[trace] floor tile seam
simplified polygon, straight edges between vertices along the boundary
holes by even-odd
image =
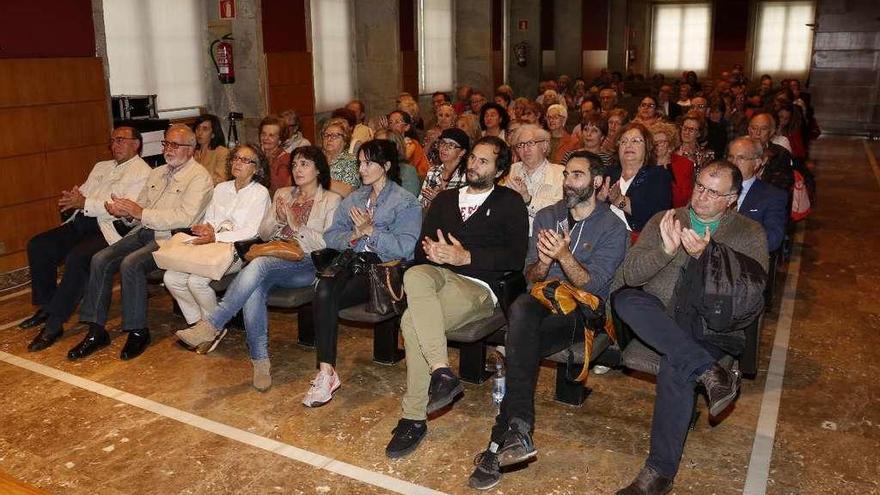
[[[750,495],[765,494],[769,476],[780,406],[786,362],[801,264],[801,252],[803,245],[805,230],[805,221],[797,223],[794,239],[794,245],[788,267],[772,348],[758,420],[743,493]]]
[[[258,448],[313,467],[335,473],[350,479],[399,493],[434,495],[442,492],[360,467],[255,434],[206,418],[87,379],[7,353],[0,350],[0,361],[67,383],[74,386],[194,427]]]

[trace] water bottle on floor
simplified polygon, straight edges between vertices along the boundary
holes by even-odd
[[[500,406],[506,391],[506,382],[504,364],[501,360],[495,363],[495,372],[492,379],[492,401],[496,408],[500,408]]]

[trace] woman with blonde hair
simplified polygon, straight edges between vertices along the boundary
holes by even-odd
[[[323,152],[329,165],[331,182],[329,189],[342,197],[346,196],[361,185],[357,162],[354,156],[348,151],[351,134],[351,127],[345,118],[330,118],[324,125],[321,134]]]
[[[672,176],[672,205],[674,209],[687,205],[693,191],[694,175],[694,162],[674,152],[680,144],[678,132],[678,128],[673,124],[664,122],[657,122],[649,128],[652,134],[656,161],[656,165],[666,168]]]
[[[548,130],[550,134],[549,162],[554,163],[561,163],[566,154],[573,151],[579,147],[579,143],[577,137],[573,136],[566,131],[565,124],[567,120],[568,114],[566,107],[560,104],[553,104],[548,107],[546,117]]]

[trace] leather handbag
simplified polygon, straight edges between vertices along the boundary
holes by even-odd
[[[365,308],[366,312],[382,315],[396,314],[401,315],[407,306],[403,283],[404,264],[399,260],[395,260],[384,263],[375,263],[370,265],[367,272],[369,281],[369,299]]]
[[[169,239],[161,239],[156,241],[159,246],[152,254],[158,267],[167,270],[193,274],[209,278],[213,280],[220,280],[235,260],[234,249],[232,243],[216,242],[197,245],[190,243],[196,237],[183,233],[176,233]]]
[[[535,283],[529,294],[553,313],[559,315],[566,315],[577,311],[578,321],[584,323],[584,364],[581,372],[575,379],[568,376],[569,380],[577,382],[585,382],[588,376],[589,365],[595,334],[602,328],[605,321],[604,314],[604,305],[598,297],[569,283],[554,279]],[[570,353],[567,365],[570,370],[573,366],[573,357]],[[613,329],[609,333],[609,337],[614,341]],[[572,334],[571,344],[575,344],[575,335]],[[609,327],[605,325],[607,332]]]
[[[245,255],[245,261],[251,261],[258,257],[272,257],[294,262],[302,260],[305,255],[298,241],[294,240],[274,240],[265,243],[255,244],[250,247]]]

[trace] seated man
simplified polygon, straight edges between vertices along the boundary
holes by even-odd
[[[497,282],[506,272],[522,270],[528,244],[528,214],[519,193],[495,183],[509,170],[511,155],[508,146],[500,138],[488,136],[478,140],[469,155],[466,175],[467,187],[438,192],[429,208],[422,226],[422,242],[416,245],[415,260],[418,265],[408,269],[403,277],[409,307],[401,316],[401,330],[406,344],[407,388],[402,401],[403,414],[386,449],[387,457],[398,458],[412,452],[426,435],[426,416],[448,405],[463,391],[459,380],[449,368],[445,332],[465,324],[491,316],[498,301]]]
[[[749,119],[748,130],[749,136],[759,140],[762,144],[764,159],[764,164],[760,172],[760,178],[767,183],[789,193],[794,185],[794,175],[791,154],[782,146],[772,141],[776,130],[776,120],[770,113],[757,113]]]
[[[529,216],[529,235],[532,235],[532,225],[534,217],[538,211],[559,201],[562,197],[563,167],[548,160],[551,137],[549,132],[535,125],[521,125],[513,136],[513,145],[518,149],[518,154],[522,160],[511,165],[510,172],[500,184],[519,192],[526,204]]]
[[[194,132],[186,125],[173,125],[166,131],[163,145],[166,164],[151,171],[137,201],[113,196],[111,201],[105,204],[107,211],[116,217],[123,218],[133,227],[120,241],[97,253],[92,260],[86,294],[80,308],[80,320],[89,327],[86,337],[67,354],[70,360],[83,358],[110,344],[110,338],[105,328],[112,292],[113,277],[118,270],[121,274],[122,296],[122,330],[129,333],[120,357],[125,360],[134,358],[141,354],[150,342],[150,334],[147,325],[147,286],[146,275],[157,268],[151,252],[159,249],[155,239],[168,238],[172,229],[189,227],[201,219],[212,195],[214,182],[206,169],[192,158],[196,141]]]
[[[27,249],[30,272],[32,279],[32,303],[39,308],[36,313],[18,326],[24,329],[46,324],[28,346],[29,351],[34,352],[48,348],[62,335],[64,322],[70,317],[82,297],[88,278],[90,261],[93,255],[122,238],[113,225],[115,218],[104,208],[104,202],[110,200],[111,194],[121,197],[134,197],[140,192],[150,171],[150,166],[137,155],[143,143],[140,133],[131,127],[119,127],[113,130],[109,146],[113,159],[96,163],[82,187],[74,186],[70,191],[62,191],[58,204],[62,213],[71,212],[69,218],[60,226],[37,235],[28,242]],[[63,260],[65,268],[60,284],[56,284],[58,267]]]
[[[747,137],[740,137],[731,142],[728,149],[727,160],[736,165],[742,174],[743,178],[742,190],[737,200],[737,211],[761,224],[767,234],[768,248],[771,252],[777,250],[783,242],[788,215],[787,206],[788,196],[786,192],[768,184],[756,176],[756,171],[760,169],[764,162],[763,148],[759,140]]]
[[[678,286],[690,258],[698,259],[711,240],[756,261],[766,273],[768,262],[767,238],[759,224],[730,209],[741,189],[742,177],[738,169],[728,162],[713,162],[701,169],[688,207],[660,212],[649,221],[635,245],[629,251],[621,267],[625,285],[644,289],[629,288],[619,291],[613,299],[613,306],[622,320],[629,325],[638,337],[661,355],[660,368],[657,378],[649,455],[643,468],[631,484],[619,491],[617,495],[662,494],[670,491],[680,462],[694,403],[694,390],[700,384],[707,390],[710,416],[717,416],[736,399],[740,379],[738,374],[719,365],[716,361],[729,351],[729,338],[719,347],[718,333],[708,334],[689,327],[685,328],[676,321],[677,305],[688,288]]]
[[[551,279],[566,281],[600,298],[605,303],[616,268],[623,260],[629,238],[625,224],[612,212],[607,204],[596,201],[596,191],[602,184],[603,168],[600,156],[586,151],[575,151],[564,168],[563,200],[538,212],[526,260],[526,278],[531,283]],[[529,294],[523,294],[511,305],[506,343],[507,363],[506,392],[493,428],[490,442],[468,482],[471,487],[484,490],[494,487],[501,479],[500,467],[526,461],[536,455],[531,436],[534,426],[534,393],[541,359],[569,347],[573,340],[582,342],[584,338],[584,321],[576,311],[566,315],[555,315]]]

